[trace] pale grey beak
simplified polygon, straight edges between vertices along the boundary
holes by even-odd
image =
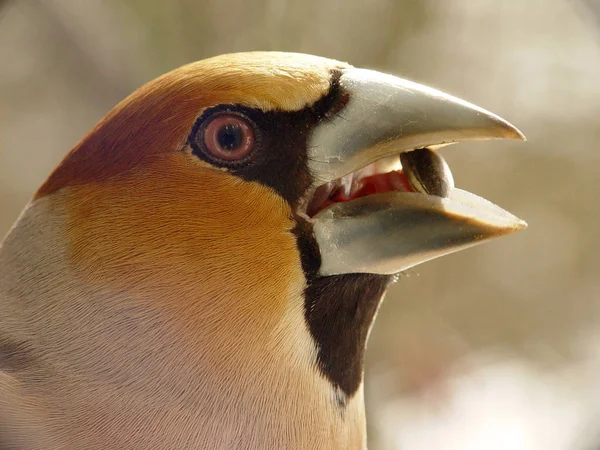
[[[316,181],[314,187],[330,182],[360,169],[376,161],[398,161],[391,170],[399,170],[399,158],[391,156],[421,148],[433,148],[462,141],[509,138],[525,140],[522,133],[503,119],[481,108],[436,90],[392,76],[369,70],[351,68],[344,70],[339,80],[341,93],[348,102],[336,117],[319,125],[309,143],[310,168]],[[453,188],[446,198],[414,192],[387,192],[370,195],[327,207],[313,217],[314,231],[322,259],[320,274],[366,273],[393,274],[424,262],[524,228],[526,223],[499,207],[475,195]]]

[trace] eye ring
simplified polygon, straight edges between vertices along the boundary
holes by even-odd
[[[226,112],[212,116],[204,122],[197,144],[199,144],[210,158],[226,163],[234,163],[242,161],[251,153],[255,146],[256,140],[253,123],[247,118],[239,114]]]

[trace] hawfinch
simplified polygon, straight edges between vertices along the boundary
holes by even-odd
[[[494,114],[450,95],[397,77],[314,56],[286,53],[256,52],[220,56],[183,66],[146,84],[117,105],[67,155],[39,189],[0,247],[0,448],[21,450],[110,449],[122,450],[240,449],[366,449],[363,373],[365,345],[380,302],[396,274],[418,264],[524,228],[525,223],[494,204],[454,186],[451,171],[436,149],[453,142],[503,138],[524,139],[517,129]]]

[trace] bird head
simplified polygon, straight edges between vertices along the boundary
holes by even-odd
[[[478,107],[428,87],[374,71],[355,68],[345,63],[301,54],[258,52],[225,55],[187,65],[146,84],[114,108],[65,158],[38,191],[33,201],[56,218],[41,224],[61,235],[69,271],[82,283],[150,305],[200,348],[202,357],[222,373],[244,365],[244,354],[278,355],[273,359],[309,360],[316,373],[333,386],[342,405],[361,387],[364,345],[380,301],[395,274],[423,262],[523,228],[526,224],[494,204],[454,187],[451,173],[437,149],[454,142],[505,138],[522,139],[522,134],[506,121]],[[285,355],[277,350],[286,338],[291,343]],[[293,356],[304,345],[309,349],[304,356]]]

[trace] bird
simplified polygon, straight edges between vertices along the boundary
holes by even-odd
[[[317,56],[280,52],[247,52],[222,55],[185,65],[143,85],[111,110],[64,158],[39,188],[0,246],[0,442],[3,449],[365,449],[364,358],[366,343],[381,301],[398,274],[418,264],[523,229],[527,223],[492,203],[457,187],[439,149],[455,142],[495,139],[525,139],[522,133],[507,121],[479,107],[435,89],[392,75]]]

